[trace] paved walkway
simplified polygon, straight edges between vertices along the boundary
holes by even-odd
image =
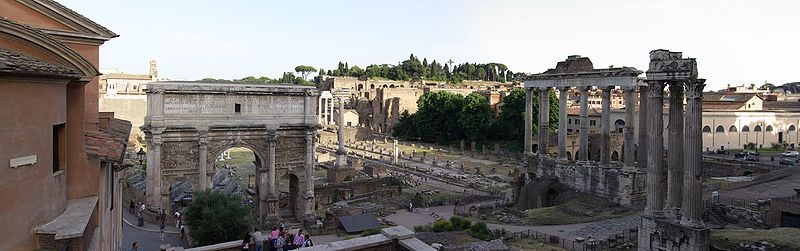
[[[487,227],[491,229],[504,229],[511,232],[517,232],[529,230],[555,235],[565,238],[584,237],[591,235],[596,238],[604,238],[611,234],[616,234],[624,230],[638,227],[640,219],[638,214],[625,217],[586,223],[563,225],[537,226],[528,226],[487,223]],[[453,210],[454,206],[450,205],[426,208],[416,208],[413,213],[406,210],[399,210],[392,214],[385,217],[388,220],[411,229],[416,226],[429,224],[434,222],[434,217],[430,214],[434,212],[446,220],[453,215]],[[476,204],[494,203],[494,201],[484,201]]]
[[[136,216],[130,213],[126,208],[123,212],[122,239],[122,250],[129,250],[134,241],[138,242],[141,249],[146,251],[155,250],[159,250],[160,244],[169,244],[172,246],[184,246],[184,242],[180,237],[180,233],[174,225],[165,227],[165,236],[164,241],[160,241],[160,233],[159,226],[155,224],[146,222],[143,227],[136,226],[138,221]]]

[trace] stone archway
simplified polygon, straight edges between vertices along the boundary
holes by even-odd
[[[178,178],[187,179],[197,192],[213,187],[211,179],[216,172],[215,159],[224,150],[236,147],[243,147],[252,151],[256,158],[256,205],[258,220],[263,223],[273,223],[281,221],[277,206],[279,195],[276,182],[277,173],[290,172],[295,178],[295,188],[289,196],[296,199],[293,218],[313,224],[315,220],[314,212],[313,169],[315,162],[313,155],[318,119],[315,113],[319,95],[313,87],[286,85],[255,85],[179,82],[159,82],[148,84],[146,92],[148,96],[148,111],[142,131],[146,134],[148,149],[147,190],[148,204],[165,209],[169,204],[169,184]]]

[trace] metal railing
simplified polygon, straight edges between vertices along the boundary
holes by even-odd
[[[516,240],[533,239],[551,245],[574,251],[604,251],[627,250],[632,250],[637,247],[638,237],[638,231],[635,229],[628,229],[616,234],[613,234],[603,239],[589,239],[581,241],[574,240],[532,230],[527,230],[508,234],[502,239],[507,240]]]

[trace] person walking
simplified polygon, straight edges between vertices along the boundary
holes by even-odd
[[[160,229],[160,240],[163,241],[164,241],[165,233],[165,222],[163,221],[161,221],[161,223],[159,227]]]
[[[252,237],[255,244],[255,250],[258,251],[263,251],[264,249],[264,235],[260,232],[258,228],[255,228]]]
[[[181,213],[178,211],[176,211],[174,215],[174,216],[176,220],[176,228],[180,228],[181,222]]]

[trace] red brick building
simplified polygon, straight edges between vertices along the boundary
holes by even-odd
[[[72,250],[115,250],[120,247],[121,199],[114,194],[119,191],[117,171],[124,167],[121,162],[131,123],[113,118],[113,114],[100,115],[98,111],[98,83],[99,47],[117,34],[52,0],[0,0],[0,118],[0,216],[0,250],[62,250],[65,246]]]

